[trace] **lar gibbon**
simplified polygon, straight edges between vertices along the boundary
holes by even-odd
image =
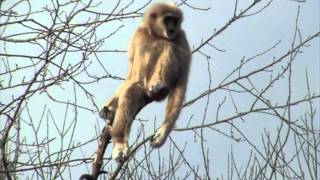
[[[128,153],[128,139],[132,122],[137,113],[146,105],[153,101],[160,101],[168,97],[165,113],[165,118],[161,126],[158,128],[150,142],[151,147],[160,147],[165,141],[168,135],[172,129],[178,117],[182,107],[185,94],[188,77],[191,58],[191,54],[185,33],[181,28],[181,23],[183,19],[183,15],[181,10],[176,5],[167,3],[159,3],[154,5],[145,12],[142,24],[137,28],[129,45],[128,50],[129,62],[127,75],[126,79],[115,93],[111,100],[107,101],[99,114],[102,119],[113,119],[113,124],[108,129],[112,138],[113,145],[112,158],[120,162]]]

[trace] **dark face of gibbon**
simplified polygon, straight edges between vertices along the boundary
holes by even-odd
[[[171,40],[174,39],[181,30],[182,14],[182,12],[175,6],[168,4],[161,4],[160,6],[158,5],[153,8],[150,9],[145,15],[145,20],[149,26],[152,32],[158,36]]]
[[[178,31],[179,29],[180,31],[180,23],[179,25],[180,20],[179,18],[170,14],[164,16],[162,22],[164,26],[164,33],[163,33],[166,38],[170,39],[174,38]]]

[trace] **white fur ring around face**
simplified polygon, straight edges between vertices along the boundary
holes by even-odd
[[[124,159],[129,153],[128,145],[125,143],[115,143],[113,148],[112,155],[112,159],[116,160],[118,162],[122,162]]]
[[[168,130],[166,126],[161,126],[156,132],[152,138],[150,142],[150,145],[153,147],[160,147],[165,141],[167,137],[168,133],[167,134]]]

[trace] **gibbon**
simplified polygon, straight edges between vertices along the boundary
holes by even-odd
[[[150,142],[151,147],[160,147],[165,141],[168,135],[172,129],[178,117],[182,107],[185,94],[188,77],[191,58],[191,54],[185,33],[181,28],[181,23],[183,19],[183,15],[181,10],[176,5],[167,3],[159,3],[154,5],[145,12],[142,23],[135,32],[128,47],[129,65],[126,79],[118,89],[112,99],[106,102],[99,114],[102,119],[113,119],[113,125],[107,127],[112,139],[113,145],[112,158],[121,162],[125,156],[127,156],[129,151],[128,146],[128,141],[131,125],[135,116],[144,106],[153,101],[161,101],[168,97],[165,113],[165,118],[161,126],[158,128]]]

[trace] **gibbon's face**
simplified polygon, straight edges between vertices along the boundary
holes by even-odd
[[[161,5],[151,9],[147,14],[150,16],[146,20],[149,21],[149,25],[153,32],[159,36],[167,39],[170,40],[174,39],[181,29],[182,16],[182,12],[176,7],[171,5],[163,4]]]
[[[164,37],[168,38],[169,39],[173,39],[177,33],[180,28],[180,21],[179,17],[171,13],[167,13],[167,14],[163,16],[162,21],[163,27],[164,25],[163,33]]]

